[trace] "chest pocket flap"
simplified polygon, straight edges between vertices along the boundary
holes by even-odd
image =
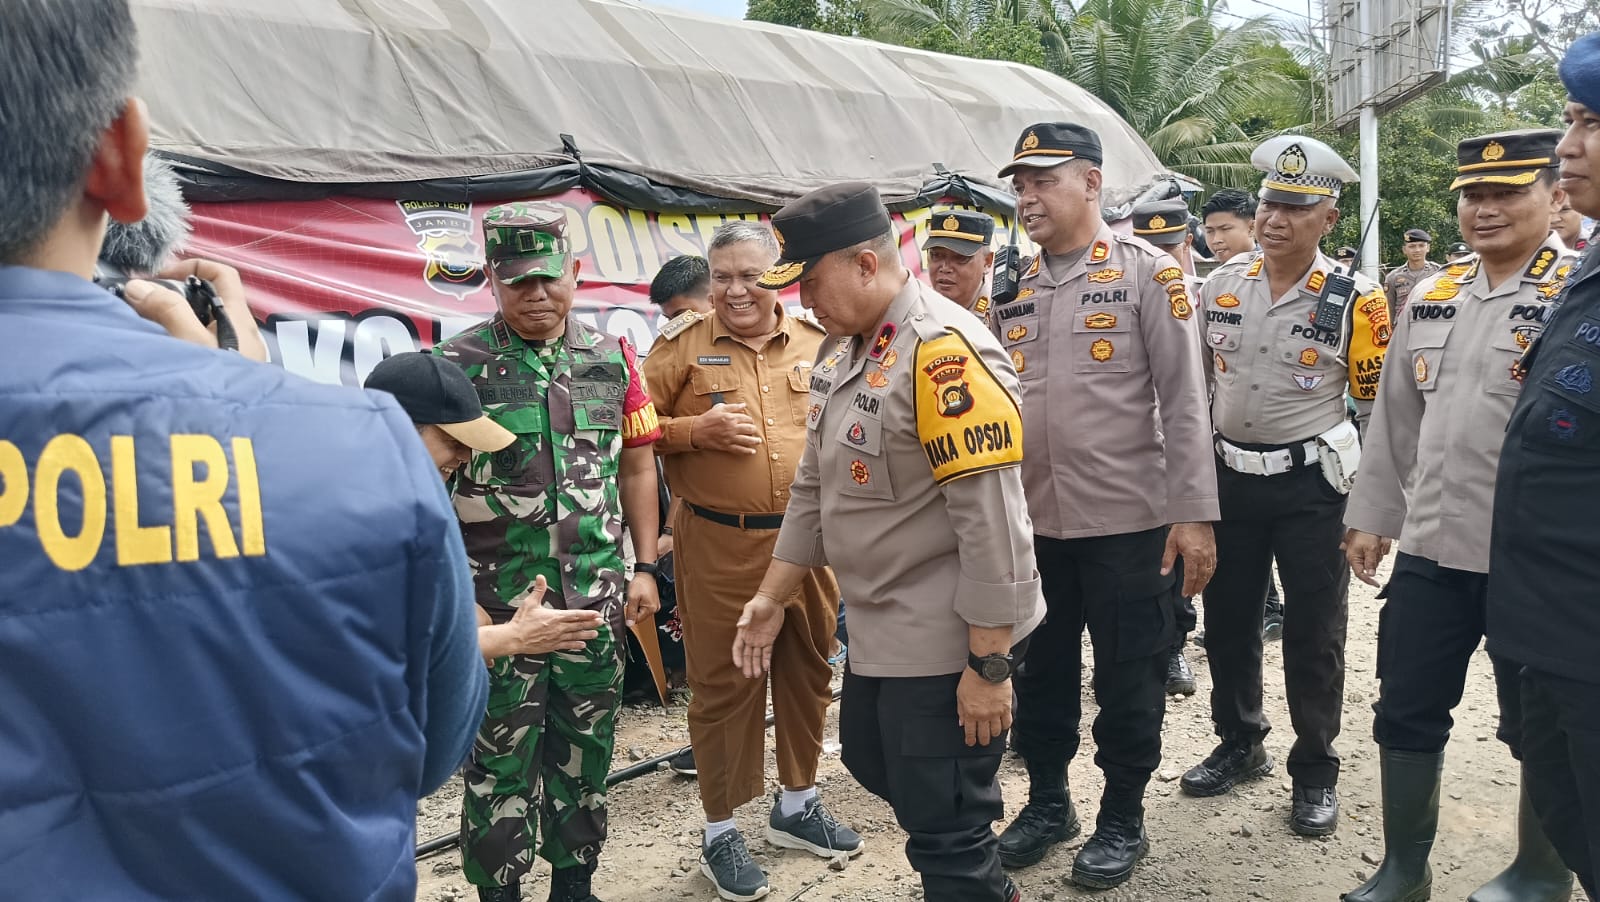
[[[1445,352],[1447,342],[1453,327],[1453,322],[1431,322],[1413,321],[1407,343],[1407,349],[1411,358],[1412,376],[1420,390],[1430,391],[1438,388],[1438,376]]]

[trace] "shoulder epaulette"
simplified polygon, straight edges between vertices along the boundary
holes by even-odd
[[[662,338],[669,340],[674,339],[694,324],[706,318],[706,314],[693,311],[686,311],[662,326],[659,333]]]

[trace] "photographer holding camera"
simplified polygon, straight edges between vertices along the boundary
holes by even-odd
[[[160,274],[184,282],[184,293],[138,279],[122,285],[125,302],[91,281],[109,218],[134,223],[147,216],[145,106],[130,96],[137,40],[127,0],[10,0],[0,5],[0,336],[0,562],[0,704],[7,713],[0,752],[0,886],[8,899],[414,898],[414,801],[441,784],[464,758],[487,699],[463,544],[436,468],[406,416],[390,397],[309,383],[268,365],[235,271],[211,262],[185,262]]]

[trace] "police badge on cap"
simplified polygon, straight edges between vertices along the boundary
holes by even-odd
[[[1260,198],[1265,202],[1298,205],[1312,205],[1326,199],[1338,199],[1344,183],[1359,181],[1359,175],[1332,148],[1320,141],[1303,135],[1284,135],[1267,140],[1256,148],[1251,157],[1252,166],[1267,174],[1261,185]]]
[[[994,234],[995,224],[991,216],[985,213],[959,210],[934,213],[930,219],[930,226],[923,247],[924,252],[935,248],[945,248],[963,256],[970,257],[987,248]]]

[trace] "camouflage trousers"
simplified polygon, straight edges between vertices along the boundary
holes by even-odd
[[[612,761],[623,674],[622,661],[612,628],[605,625],[583,651],[498,658],[491,668],[487,712],[466,765],[461,835],[464,874],[476,886],[501,886],[515,883],[533,868],[535,848],[555,869],[595,863],[607,833],[606,780]]]

